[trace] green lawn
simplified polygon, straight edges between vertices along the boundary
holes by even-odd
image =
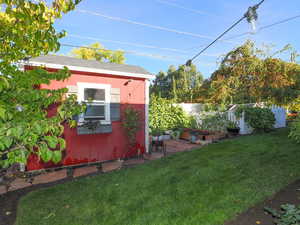
[[[179,153],[163,159],[155,161],[133,168],[82,179],[64,184],[30,193],[21,200],[19,207],[16,225],[99,225],[197,225],[220,225],[240,212],[271,195],[291,182],[300,177],[300,147],[287,138],[288,131],[283,129],[272,133],[259,135],[247,136],[224,141],[190,152]]]

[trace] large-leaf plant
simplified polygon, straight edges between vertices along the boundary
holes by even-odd
[[[43,68],[38,68],[30,70],[23,70],[21,62],[25,59],[58,51],[59,47],[59,39],[65,35],[64,31],[57,33],[53,26],[55,19],[60,18],[63,14],[73,9],[81,0],[54,0],[52,4],[41,1],[19,0],[0,0],[0,41],[1,45],[0,50],[0,169],[6,169],[17,163],[21,163],[26,164],[30,154],[36,154],[45,162],[51,161],[57,164],[62,158],[62,152],[66,146],[63,136],[64,126],[67,124],[73,127],[76,125],[76,121],[72,120],[72,115],[82,112],[83,108],[77,104],[76,96],[64,97],[68,89],[63,88],[54,90],[40,89],[41,84],[49,84],[51,80],[62,81],[68,78],[70,74],[67,68],[56,72],[49,73]],[[51,113],[54,109],[55,113]]]

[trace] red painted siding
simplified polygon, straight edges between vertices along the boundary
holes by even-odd
[[[112,160],[124,157],[125,154],[128,150],[128,143],[121,124],[121,121],[112,122],[112,133],[106,134],[77,135],[76,127],[72,129],[66,126],[65,127],[64,137],[65,137],[67,145],[66,149],[64,153],[64,158],[60,165],[71,165],[90,162],[94,162]],[[143,79],[102,74],[97,74],[78,72],[72,72],[71,78],[63,82],[54,81],[49,85],[42,85],[41,88],[54,89],[62,88],[68,85],[77,85],[77,82],[95,83],[104,84],[110,84],[112,88],[120,88],[121,108],[121,115],[123,114],[124,106],[129,105],[141,111],[142,118],[141,119],[142,128],[137,135],[137,141],[143,150],[144,149],[145,143],[145,80]],[[33,170],[56,166],[50,163],[46,164],[38,160],[37,156],[32,156],[29,160],[27,168],[29,170]],[[128,85],[124,85],[128,79],[133,79]]]

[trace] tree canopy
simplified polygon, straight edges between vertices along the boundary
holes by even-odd
[[[65,97],[67,90],[66,88],[53,90],[40,89],[40,84],[49,84],[51,80],[61,81],[67,79],[70,75],[68,68],[55,72],[48,73],[44,68],[23,71],[21,62],[24,58],[28,58],[46,54],[50,52],[55,52],[60,48],[59,39],[65,35],[65,31],[57,32],[53,25],[55,19],[61,18],[62,14],[74,9],[81,0],[57,0],[53,1],[51,5],[47,5],[44,1],[14,0],[0,0],[0,38],[1,42],[0,55],[0,168],[6,168],[16,163],[22,163],[26,164],[29,155],[34,154],[45,162],[51,161],[55,163],[59,162],[62,157],[62,152],[65,148],[66,144],[62,136],[66,122],[71,126],[76,126],[76,121],[72,120],[72,115],[82,112],[83,108],[77,104],[76,96]],[[49,109],[54,106],[57,112],[53,115],[49,115]]]
[[[114,51],[112,50],[105,49],[100,43],[97,42],[92,44],[87,47],[84,47],[76,48],[71,51],[71,55],[72,55],[78,58],[90,60],[92,59],[95,60],[102,62],[108,62],[120,64],[124,64],[125,60],[124,52],[119,50]]]
[[[249,103],[258,102],[266,102],[279,105],[287,105],[295,101],[300,95],[300,65],[295,62],[296,53],[292,50],[291,57],[291,62],[288,62],[274,56],[292,49],[289,45],[283,49],[274,53],[268,53],[260,49],[256,48],[253,42],[247,41],[246,43],[230,52],[224,57],[219,67],[206,82],[203,93],[207,92],[205,97],[210,103],[229,104]]]
[[[203,77],[201,73],[197,69],[195,65],[191,65],[190,70],[186,70],[186,66],[182,65],[177,68],[174,66],[170,66],[167,72],[159,72],[151,86],[151,93],[152,93],[160,97],[169,99],[173,99],[177,102],[194,102],[198,97],[199,90],[203,81]]]

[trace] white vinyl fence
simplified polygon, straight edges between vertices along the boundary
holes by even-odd
[[[229,120],[232,121],[237,122],[240,128],[240,134],[248,134],[252,133],[253,129],[245,122],[244,115],[242,115],[242,117],[238,119],[236,118],[235,113],[236,106],[233,106],[226,112]],[[182,107],[184,111],[190,115],[191,115],[195,116],[199,124],[201,124],[201,114],[205,114],[203,105],[202,104],[192,103],[183,103],[179,104],[175,104]],[[284,108],[276,106],[272,106],[271,109],[274,114],[276,120],[275,123],[274,128],[279,128],[286,127],[286,111]],[[211,112],[209,113],[213,113],[215,112]]]

